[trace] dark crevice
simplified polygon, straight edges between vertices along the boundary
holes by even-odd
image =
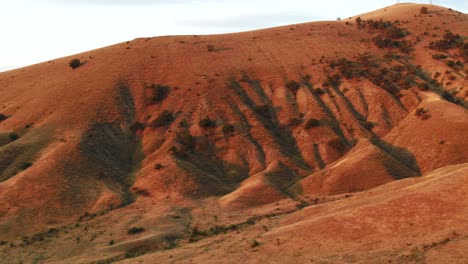
[[[346,138],[340,126],[339,122],[333,113],[325,103],[320,97],[319,95],[315,94],[312,84],[308,82],[304,82],[304,83],[309,90],[309,91],[313,98],[325,114],[327,115],[330,128],[334,131],[334,132],[343,142],[347,147],[352,147],[353,144]]]
[[[257,105],[252,101],[243,88],[237,81],[231,79],[230,87],[244,103],[246,105],[254,112],[256,118],[270,134],[279,147],[281,152],[295,162],[295,164],[304,169],[311,170],[310,166],[305,161],[297,146],[297,143],[295,139],[288,128],[281,125],[280,124],[273,105],[271,101],[264,92],[257,81],[248,79],[249,86],[262,98],[263,105]]]
[[[313,147],[314,156],[315,160],[317,163],[320,169],[322,169],[326,167],[325,163],[322,158],[318,147],[318,144],[314,144]]]
[[[229,100],[227,100],[228,103],[233,112],[239,117],[241,126],[241,131],[244,137],[255,147],[257,155],[257,157],[260,163],[264,166],[266,165],[266,158],[265,153],[260,143],[254,138],[253,137],[251,133],[251,126],[247,118],[240,110],[237,106],[236,104]]]

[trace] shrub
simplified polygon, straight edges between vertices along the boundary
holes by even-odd
[[[327,80],[329,84],[333,87],[339,87],[341,83],[341,76],[337,74],[336,74],[332,76],[329,76]]]
[[[207,50],[210,52],[216,51],[216,50],[214,45],[207,45]]]
[[[21,172],[22,171],[25,170],[33,165],[31,162],[27,162],[23,163],[20,167]]]
[[[254,248],[260,245],[260,243],[256,240],[252,240],[251,243],[251,247]]]
[[[145,229],[140,227],[133,227],[129,229],[128,229],[127,233],[130,234],[136,234],[141,233],[145,231]]]
[[[268,105],[258,105],[254,107],[254,111],[258,114],[265,118],[270,119],[272,117]]]
[[[448,60],[446,63],[446,65],[450,67],[454,67],[455,66],[455,62],[452,60]]]
[[[290,118],[288,121],[288,125],[291,126],[297,126],[299,125],[304,121],[300,118]]]
[[[154,84],[149,87],[152,91],[152,93],[149,103],[155,103],[163,101],[168,95],[170,91],[170,87],[165,85],[155,84]]]
[[[0,121],[6,120],[7,118],[8,117],[3,114],[0,114]]]
[[[19,139],[19,135],[13,132],[11,132],[11,134],[10,132],[8,136],[10,140],[10,141],[14,141],[18,139]]]
[[[234,125],[230,124],[224,124],[222,128],[222,131],[224,135],[230,135],[235,132],[236,129]]]
[[[188,130],[184,130],[184,131],[177,133],[176,136],[175,141],[182,145],[183,146],[187,149],[194,149],[196,146],[196,138],[192,136]]]
[[[198,124],[199,124],[199,126],[206,129],[211,128],[216,128],[216,121],[212,119],[208,118],[204,118],[200,120]]]
[[[170,125],[175,119],[173,113],[167,110],[164,110],[151,124],[151,126],[153,129],[161,127]]]
[[[463,37],[457,34],[452,33],[452,32],[447,30],[444,35],[442,40],[435,41],[430,43],[430,48],[442,51],[444,51],[458,47],[463,48],[464,44],[464,42]]]
[[[426,7],[421,7],[420,12],[420,14],[428,14],[428,8]]]
[[[156,170],[160,170],[164,168],[165,166],[159,163],[157,163],[156,165],[155,163],[154,169]]]
[[[316,119],[311,118],[310,120],[309,118],[305,124],[305,128],[308,129],[315,127],[316,127],[320,126],[320,121]]]
[[[366,121],[363,126],[367,129],[370,130],[374,128],[375,124],[369,121]]]
[[[110,245],[114,245],[115,243],[115,241],[114,240],[110,240],[108,244]]]
[[[421,116],[429,111],[427,111],[427,110],[421,107],[418,108],[418,110],[417,108],[415,113],[414,111],[414,115],[417,116]]]
[[[73,69],[75,69],[81,66],[82,64],[80,60],[75,58],[76,59],[72,59],[69,63],[69,67]]]
[[[313,93],[319,96],[324,94],[325,92],[320,88],[315,88],[313,91]]]
[[[150,250],[147,246],[141,246],[139,247],[133,248],[126,251],[124,256],[126,259],[130,258],[134,258],[140,256],[141,256],[151,251]]]
[[[334,138],[328,142],[328,146],[337,151],[341,153],[345,152],[346,151],[348,147],[347,146],[343,141],[341,138]]]
[[[130,127],[131,131],[135,133],[135,132],[144,130],[145,129],[145,125],[139,122],[134,122]]]
[[[423,120],[425,120],[429,118],[430,118],[430,114],[428,114],[429,111],[421,107],[422,108],[417,108],[415,112],[415,116],[419,117]]]
[[[446,59],[447,57],[447,55],[439,53],[437,54],[435,54],[431,57],[434,59],[438,60],[442,59]]]
[[[300,88],[300,84],[297,82],[293,80],[292,80],[287,83],[286,82],[286,86],[291,93],[296,94],[297,90]]]

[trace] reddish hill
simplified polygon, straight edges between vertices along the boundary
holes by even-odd
[[[369,262],[375,255],[384,260],[419,261],[422,255],[437,263],[444,258],[458,260],[449,250],[461,250],[466,243],[467,229],[463,224],[464,193],[454,188],[466,184],[468,117],[466,108],[467,14],[431,5],[399,4],[381,10],[340,21],[317,22],[225,35],[164,37],[140,39],[0,74],[0,242],[0,258],[7,261],[39,261],[71,263],[112,262],[156,252],[140,259],[151,263],[153,258],[168,258],[177,253],[176,261],[231,261],[226,254],[233,254],[232,263],[250,259],[284,262],[288,259]],[[414,197],[423,208],[439,201],[442,206],[424,211],[426,222],[414,218],[420,208],[412,208],[410,202]],[[440,217],[453,217],[437,233],[424,234],[439,226]],[[413,233],[399,222],[419,224],[410,243],[406,241]],[[277,249],[290,234],[298,237],[286,249]],[[403,235],[386,243],[377,243],[376,239],[384,240],[390,236],[390,229]],[[313,246],[322,248],[309,253],[309,241],[319,241],[325,237],[329,239]],[[81,59],[82,65],[72,70],[68,63],[75,58]],[[433,240],[437,244],[421,252],[417,247]],[[355,224],[348,226],[362,242],[345,232],[348,220]],[[454,243],[435,241],[437,235],[446,236]],[[451,205],[452,211],[443,207],[442,203]],[[381,215],[374,215],[375,210],[386,211]],[[374,222],[382,222],[382,227],[374,227]],[[406,246],[411,250],[400,257]],[[354,250],[362,253],[344,254]]]

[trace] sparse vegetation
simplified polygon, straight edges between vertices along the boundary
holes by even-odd
[[[153,129],[170,125],[175,119],[173,113],[167,110],[164,110],[151,124],[151,126]]]
[[[320,96],[324,94],[326,93],[322,90],[324,89],[319,88],[315,88],[313,91],[314,94]]]
[[[254,107],[254,111],[261,116],[267,119],[270,119],[272,117],[268,105],[258,105]]]
[[[211,119],[207,117],[208,118],[204,118],[200,120],[198,124],[199,124],[200,127],[205,129],[212,128],[216,128],[216,120]]]
[[[309,118],[305,124],[305,129],[309,129],[311,128],[320,126],[320,121],[316,119],[311,118],[310,120]]]
[[[294,127],[299,125],[304,121],[300,118],[294,117],[295,118],[290,118],[288,121],[288,126],[292,126]]]
[[[145,231],[145,229],[140,227],[130,227],[132,228],[128,229],[127,233],[130,234],[137,234],[141,233]]]
[[[142,246],[140,247],[133,248],[131,249],[126,251],[125,255],[123,256],[127,259],[130,258],[134,258],[140,256],[141,256],[151,251],[150,250],[147,246]]]
[[[421,118],[423,120],[429,119],[432,116],[427,112],[429,112],[428,110],[421,107],[422,108],[417,108],[415,112],[415,114],[416,116]]]
[[[33,165],[31,162],[26,162],[22,164],[19,169],[21,170],[19,171],[21,171],[25,170]]]
[[[138,131],[143,130],[145,129],[145,125],[142,123],[138,122],[134,122],[131,126],[130,128],[134,133]]]
[[[366,129],[371,130],[375,127],[375,124],[373,122],[367,121],[362,125],[366,128]]]
[[[19,135],[17,133],[13,132],[12,132],[8,134],[8,138],[9,138],[11,142],[16,141],[18,138],[19,140]]]
[[[255,240],[252,240],[250,245],[253,249],[254,248],[260,245],[260,244],[257,240],[253,239]]]
[[[164,168],[165,166],[159,163],[157,163],[156,165],[155,163],[154,169],[156,170],[160,170]]]
[[[300,84],[297,82],[293,80],[290,81],[286,83],[286,87],[291,93],[295,95],[297,91],[300,87]]]
[[[212,52],[216,51],[215,46],[213,45],[207,45],[207,48],[208,52]]]
[[[150,99],[148,103],[157,103],[162,101],[167,98],[168,95],[170,91],[171,90],[169,86],[158,84],[154,84],[149,87],[150,91],[151,89],[151,94]]]
[[[327,78],[327,83],[331,85],[333,87],[339,87],[341,83],[341,76],[337,74],[333,74],[335,75],[329,76]]]
[[[435,41],[430,43],[429,47],[433,49],[441,51],[445,51],[459,47],[459,48],[463,49],[466,44],[464,44],[463,37],[457,34],[452,33],[451,31],[447,30],[444,35],[442,40]]]
[[[447,57],[447,55],[439,53],[435,54],[432,56],[432,58],[437,60],[446,59]]]
[[[397,26],[398,23],[394,23],[390,21],[376,20],[371,19],[363,20],[359,17],[356,20],[357,28],[362,29],[367,28],[368,30],[375,31],[379,32],[380,34],[373,38],[374,43],[380,48],[397,48],[401,51],[405,53],[409,53],[412,49],[412,45],[410,42],[403,40],[399,40],[410,34],[408,31]]]
[[[224,124],[222,128],[222,131],[225,136],[229,136],[233,134],[234,133],[236,129],[234,125],[230,124]]]
[[[82,62],[80,60],[75,58],[76,59],[72,59],[69,63],[69,67],[73,69],[75,69],[81,66],[82,64]]]
[[[426,7],[421,7],[420,12],[420,14],[428,14],[428,8]]]
[[[337,151],[340,153],[344,153],[348,148],[346,144],[345,144],[341,138],[334,138],[328,142],[328,146]]]

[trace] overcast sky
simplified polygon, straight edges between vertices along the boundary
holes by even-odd
[[[250,30],[310,21],[325,20],[334,20],[338,17],[348,17],[394,4],[395,0],[280,0],[100,0],[0,0],[0,71],[17,67],[25,66],[44,61],[110,45],[140,37],[149,37],[167,35],[224,33]],[[433,0],[434,4],[442,5],[467,13],[468,9],[468,0]],[[412,2],[425,3],[429,0]]]

